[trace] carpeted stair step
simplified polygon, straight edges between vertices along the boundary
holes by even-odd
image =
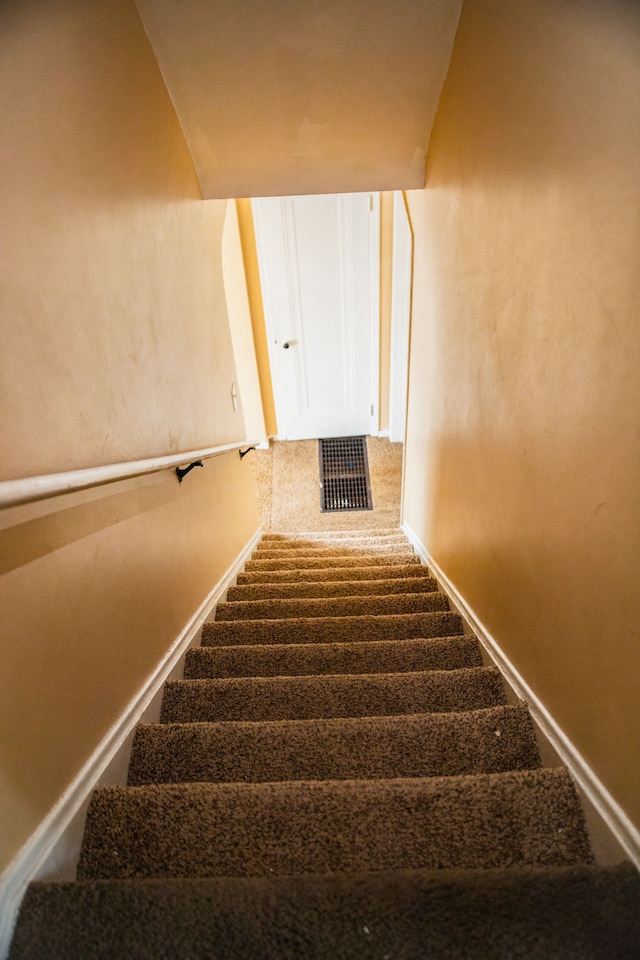
[[[123,879],[129,877],[281,876],[310,873],[365,872],[379,870],[512,867],[521,865],[556,866],[592,861],[579,801],[564,767],[470,776],[375,780],[314,781],[238,784],[191,784],[101,788],[95,791],[89,806],[77,879]]]
[[[403,960],[638,960],[640,937],[640,878],[632,866],[625,864],[614,867],[583,866],[507,869],[379,872],[370,874],[254,879],[123,880],[31,885],[24,902],[9,960],[96,960],[181,958],[187,960]]]
[[[478,641],[472,637],[439,638],[387,641],[298,644],[269,644],[195,648],[187,651],[184,674],[185,679],[267,676],[385,673],[452,669],[482,666],[482,657]]]
[[[372,547],[377,550],[398,547],[413,549],[407,537],[401,533],[395,533],[384,536],[365,536],[344,538],[331,536],[331,534],[324,534],[318,537],[284,537],[280,540],[273,540],[263,536],[255,549],[259,550],[296,550],[310,548],[338,547],[342,549],[360,550],[363,548]]]
[[[156,783],[221,782],[363,779],[447,776],[539,768],[540,759],[531,718],[525,706],[505,706],[447,714],[425,714],[396,717],[371,717],[322,720],[140,725],[136,731],[129,770],[129,786]]]
[[[399,583],[398,578],[371,580],[301,581],[278,583],[257,583],[232,586],[228,588],[226,600],[230,602],[256,600],[335,597],[342,596],[364,596],[436,592],[438,588],[437,580],[430,577],[403,578]]]
[[[215,621],[231,621],[265,619],[343,617],[363,615],[375,615],[414,613],[449,610],[448,597],[443,592],[420,593],[399,593],[384,595],[311,598],[300,598],[222,602],[217,605],[215,612]]]
[[[347,545],[353,542],[369,541],[373,540],[378,543],[391,542],[409,543],[408,537],[397,528],[390,528],[373,531],[360,530],[346,531],[314,531],[294,533],[264,533],[260,542],[273,544],[288,543],[332,543],[336,542]]]
[[[250,559],[245,564],[245,571],[288,570],[311,570],[317,568],[336,567],[356,567],[373,566],[420,565],[420,559],[417,555],[410,553],[391,553],[381,552],[377,554],[354,554],[342,555],[324,554],[315,556],[274,558]]]
[[[344,566],[328,566],[301,569],[297,567],[278,570],[264,570],[240,572],[235,580],[238,585],[265,583],[277,584],[298,582],[349,581],[382,579],[383,580],[409,577],[414,578],[431,578],[428,567],[413,562],[409,564],[386,565],[380,566],[370,565],[362,567]]]
[[[308,618],[291,618],[275,620],[218,621],[204,624],[202,632],[202,646],[269,643],[343,642],[422,638],[459,635],[463,633],[462,618],[455,612],[436,612],[363,616]]]
[[[377,545],[369,541],[359,546],[342,546],[338,544],[320,544],[316,546],[298,545],[282,545],[274,546],[259,544],[252,555],[252,560],[281,559],[304,560],[308,558],[328,558],[335,557],[340,558],[357,559],[360,555],[369,556],[384,555],[382,556],[401,557],[415,555],[412,546],[407,543],[395,543],[391,545]]]
[[[505,704],[505,693],[499,672],[493,667],[475,667],[456,670],[382,674],[236,678],[168,681],[165,686],[161,712],[161,723],[214,722],[232,720],[250,720],[315,719],[337,717],[388,716],[426,712],[451,712]]]
[[[339,554],[351,552],[361,553],[370,551],[374,553],[389,551],[414,552],[414,547],[407,537],[401,534],[395,534],[384,537],[364,536],[346,538],[335,537],[328,535],[312,537],[289,537],[279,540],[271,540],[264,537],[254,545],[254,552],[271,551],[297,552],[308,550],[316,550],[322,553],[335,550]]]

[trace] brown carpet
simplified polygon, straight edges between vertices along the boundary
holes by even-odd
[[[410,868],[479,868],[530,865],[565,865],[590,862],[591,856],[579,805],[567,774],[562,768],[457,777],[294,781],[267,783],[192,783],[103,788],[95,791],[88,813],[78,879],[115,879],[155,877],[277,876],[361,872]]]
[[[469,637],[447,637],[441,638],[378,641],[374,644],[366,641],[325,643],[273,644],[203,647],[191,650],[186,656],[185,679],[197,679],[253,676],[295,676],[337,674],[363,674],[378,673],[382,662],[387,671],[395,673],[453,669],[482,666],[482,658],[476,639]]]
[[[298,618],[323,618],[344,615],[355,616],[368,613],[374,604],[380,615],[391,614],[419,613],[425,611],[440,611],[449,609],[446,596],[439,592],[423,593],[417,594],[412,592],[386,595],[325,597],[319,598],[297,598],[227,602],[219,604],[216,613],[216,621]]]
[[[361,875],[297,876],[292,878],[95,881],[58,885],[36,884],[31,887],[24,908],[25,919],[17,930],[11,957],[45,960],[337,960],[639,960],[640,910],[637,875],[631,866],[604,869],[584,866],[473,871],[400,871]]]
[[[359,531],[398,527],[400,520],[400,507],[402,464],[402,444],[389,442],[386,438],[367,437],[367,452],[370,472],[373,509],[368,511],[321,513],[320,506],[318,440],[310,440],[283,442],[271,441],[269,450],[257,450],[250,454],[262,526],[265,531]]]
[[[325,536],[267,537],[203,634],[203,647],[188,652],[184,679],[166,683],[160,723],[138,727],[132,748],[128,786],[97,788],[90,802],[76,884],[31,884],[21,911],[9,960],[170,960],[310,960],[637,960],[640,956],[640,879],[632,866],[595,867],[579,799],[564,767],[542,768],[529,712],[523,704],[508,705],[499,672],[483,664],[478,640],[462,635],[463,623],[398,535],[383,529],[373,543],[370,531],[327,541]]]
[[[429,573],[426,567],[408,563],[388,565],[381,565],[374,562],[365,566],[349,565],[318,566],[292,569],[286,565],[282,569],[270,570],[254,569],[250,571],[240,572],[237,577],[237,584],[242,585],[250,583],[278,583],[334,581],[342,580],[349,581],[411,577],[423,576],[429,578]]]
[[[373,611],[365,615],[339,617],[270,619],[238,621],[218,621],[204,625],[202,639],[203,645],[224,645],[254,643],[286,643],[370,641],[397,638],[405,639],[460,635],[463,631],[461,617],[457,614],[443,611],[418,613],[376,615]]]
[[[161,722],[213,722],[227,720],[302,719],[355,716],[412,714],[418,712],[448,712],[496,705],[506,702],[500,676],[494,668],[478,667],[455,670],[347,675],[264,677],[171,681],[166,684],[161,716]]]
[[[129,768],[129,784],[207,782],[317,780],[446,776],[538,768],[541,764],[530,715],[524,706],[503,706],[453,713],[330,719],[216,723],[152,724],[138,727]]]
[[[341,596],[397,594],[399,587],[397,579],[387,579],[381,578],[377,580],[349,581],[328,581],[324,582],[302,581],[278,583],[232,585],[227,592],[227,601],[275,599],[285,599],[305,597],[337,597]],[[437,581],[432,577],[404,577],[401,586],[402,593],[430,593],[438,590]]]

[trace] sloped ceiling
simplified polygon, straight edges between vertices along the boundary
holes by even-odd
[[[419,188],[424,185],[425,159],[431,130],[448,65],[463,0],[137,0],[137,5],[187,139],[205,198]]]

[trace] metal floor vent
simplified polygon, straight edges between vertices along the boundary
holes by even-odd
[[[366,436],[323,439],[319,440],[321,512],[373,510],[366,444]]]

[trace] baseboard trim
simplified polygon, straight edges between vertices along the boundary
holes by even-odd
[[[73,821],[87,804],[92,791],[108,767],[113,764],[119,751],[131,748],[127,742],[140,719],[159,692],[166,679],[196,639],[199,631],[213,608],[219,601],[259,541],[263,531],[258,530],[205,598],[146,681],[102,740],[66,790],[0,877],[0,960],[7,958],[12,935],[20,904],[28,884],[39,877],[44,864],[53,856],[57,844],[62,844],[66,833]]]
[[[485,649],[517,696],[526,702],[533,718],[577,783],[632,862],[640,871],[640,832],[599,779],[580,752],[561,728],[547,709],[503,651],[497,642],[406,521],[401,528],[424,562],[429,567],[456,609],[468,623]]]

